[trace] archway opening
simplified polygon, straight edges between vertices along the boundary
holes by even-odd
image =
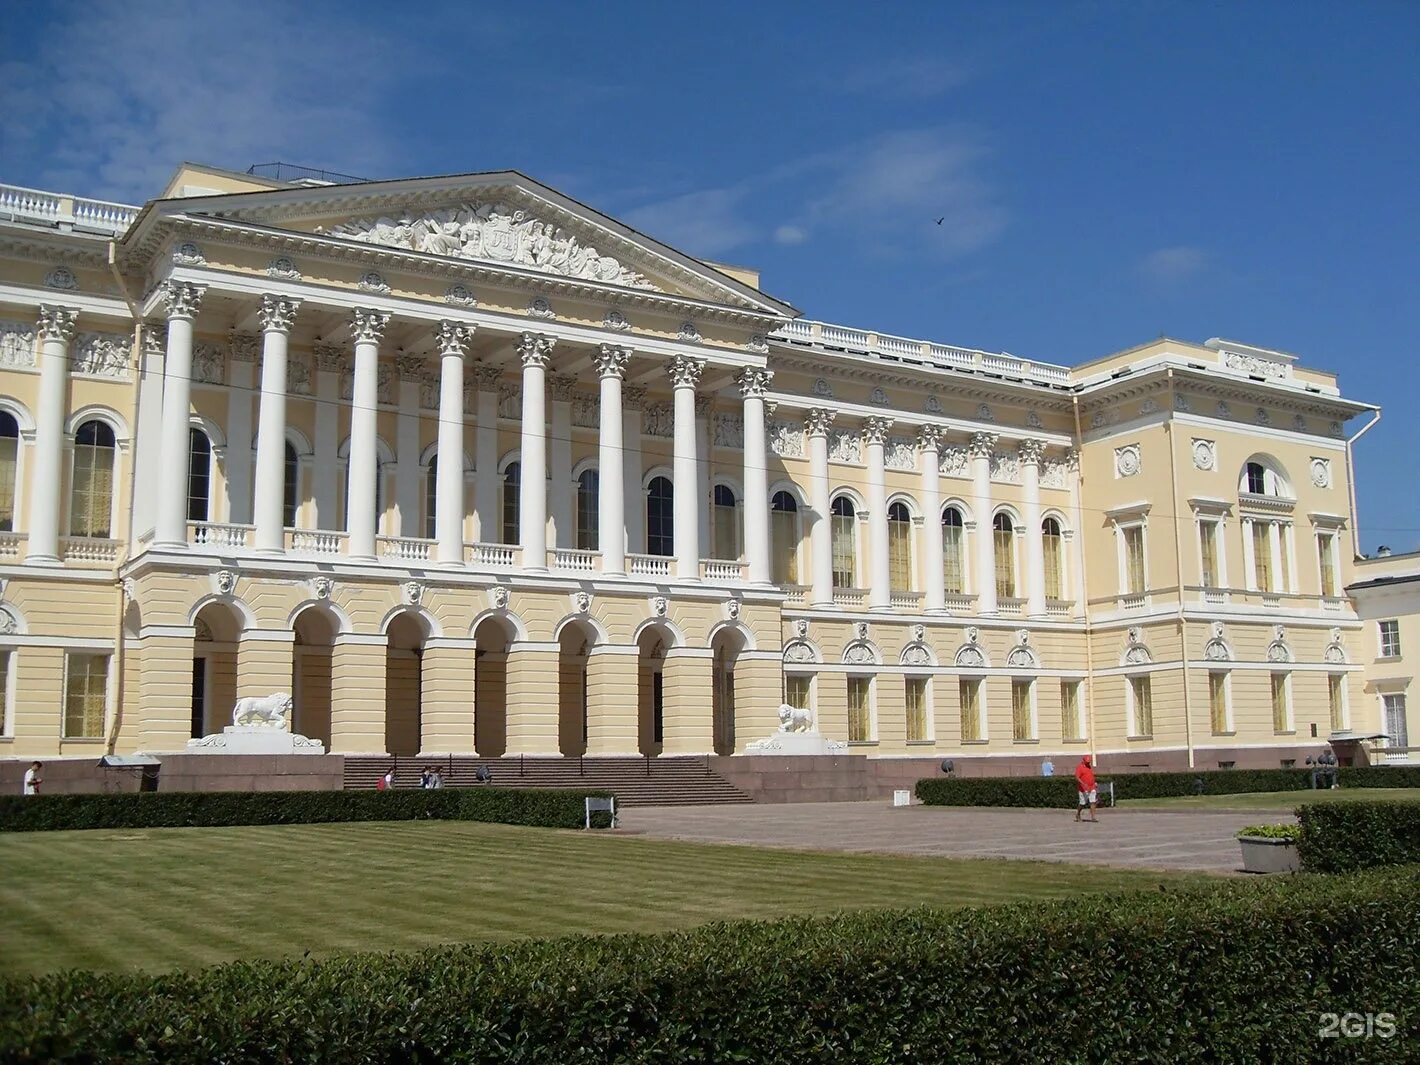
[[[337,618],[330,611],[313,606],[302,611],[294,620],[293,677],[292,692],[294,709],[291,727],[293,731],[324,743],[330,749],[333,640],[338,630]]]
[[[387,628],[385,720],[385,749],[390,754],[407,756],[419,753],[421,742],[422,718],[422,688],[421,679],[423,646],[427,634],[424,624],[416,614],[406,613],[396,616]]]
[[[717,755],[729,755],[734,753],[736,741],[735,721],[736,709],[736,664],[745,647],[744,635],[735,629],[726,629],[716,634],[712,642],[712,693],[713,749]]]
[[[507,660],[508,648],[515,635],[508,623],[496,617],[488,617],[474,629],[475,653],[475,686],[474,737],[476,754],[484,758],[500,757],[506,752],[507,740],[506,720]]]
[[[237,650],[240,639],[241,621],[235,610],[224,604],[213,602],[203,606],[194,619],[194,641],[191,684],[191,709],[190,736],[196,738],[219,732],[230,722],[237,695]]]
[[[563,627],[559,636],[559,720],[558,731],[560,752],[565,756],[579,756],[586,753],[588,732],[588,657],[596,642],[596,633],[592,626],[583,622],[572,622]]]
[[[658,755],[661,751],[664,737],[665,706],[664,668],[667,650],[673,644],[669,631],[656,625],[644,630],[638,640],[638,748],[642,754],[649,756]]]

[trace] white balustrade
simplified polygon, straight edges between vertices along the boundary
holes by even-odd
[[[188,522],[189,542],[197,546],[218,549],[243,549],[248,546],[249,536],[253,528],[252,525],[209,522]]]
[[[6,532],[0,534],[0,560],[13,560],[21,558],[24,553],[26,535],[22,533]]]
[[[599,552],[589,550],[562,548],[557,548],[552,551],[552,567],[555,571],[565,573],[591,573],[595,571]]]
[[[822,343],[827,346],[864,350],[868,349],[870,334],[866,331],[860,330],[824,323],[821,328]]]
[[[724,583],[738,583],[744,580],[743,563],[737,560],[701,559],[701,572],[703,580]]]
[[[807,600],[808,594],[810,590],[809,586],[796,584],[782,586],[786,596],[786,603],[793,605],[803,605]]]
[[[894,336],[879,334],[878,339],[878,350],[883,354],[914,359],[920,359],[923,355],[923,346],[922,342]]]
[[[867,599],[867,590],[856,588],[833,588],[833,599],[836,606],[852,609],[858,609],[864,607]]]
[[[889,601],[891,607],[896,610],[915,612],[920,611],[924,596],[922,592],[908,591],[891,591]]]
[[[947,345],[931,344],[929,350],[933,361],[937,364],[959,369],[975,369],[977,362],[977,353]]]
[[[111,564],[117,561],[123,542],[115,539],[84,537],[63,538],[60,545],[62,558],[68,562],[103,564]]]
[[[776,335],[795,341],[811,341],[813,337],[813,322],[802,319],[796,319],[785,323],[776,330]]]
[[[1262,593],[1261,598],[1262,607],[1270,609],[1279,609],[1283,603],[1280,595],[1268,593]]]
[[[503,544],[473,543],[467,545],[469,564],[477,567],[498,568],[513,568],[517,560],[517,545]]]
[[[1068,601],[1054,600],[1047,600],[1046,607],[1046,616],[1050,618],[1065,618],[1069,616],[1072,604]]]
[[[344,532],[310,530],[288,529],[288,548],[292,553],[316,556],[337,556],[343,554],[343,546],[347,537]]]
[[[422,538],[387,536],[377,536],[378,553],[382,559],[397,562],[424,562],[429,560],[435,541]]]
[[[976,597],[972,595],[947,592],[944,596],[944,608],[951,613],[970,613],[974,612]]]
[[[1211,588],[1206,588],[1201,590],[1201,596],[1202,602],[1210,606],[1218,606],[1225,605],[1228,600],[1228,593],[1222,590]]]
[[[1149,604],[1149,597],[1147,593],[1140,593],[1121,596],[1119,601],[1120,609],[1127,611],[1138,611],[1146,609]]]
[[[1021,616],[1024,612],[1027,600],[1017,597],[997,597],[997,610],[1000,615],[1007,616]]]
[[[668,556],[633,554],[627,553],[628,572],[633,576],[666,578],[670,576],[673,559]]]
[[[1323,597],[1322,602],[1322,609],[1329,611],[1342,611],[1345,605],[1346,600],[1342,598],[1332,597]]]
[[[0,216],[52,225],[70,224],[117,234],[126,230],[138,214],[139,207],[8,185],[0,185]]]

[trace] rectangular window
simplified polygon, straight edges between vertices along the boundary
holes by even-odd
[[[912,553],[911,540],[913,527],[911,521],[891,520],[888,523],[889,586],[892,592],[910,592],[912,588]]]
[[[855,552],[855,518],[852,514],[844,515],[835,514],[831,516],[833,559],[833,587],[843,589],[852,588],[856,579]]]
[[[807,676],[788,675],[785,681],[785,702],[790,706],[801,709],[809,709],[811,678]]]
[[[68,654],[66,662],[64,738],[98,739],[103,737],[106,711],[109,656],[93,654]]]
[[[1199,523],[1201,569],[1200,580],[1201,586],[1205,588],[1220,588],[1221,579],[1218,567],[1218,523],[1213,521],[1204,521]]]
[[[1209,706],[1211,729],[1214,735],[1226,734],[1232,731],[1229,726],[1227,673],[1221,672],[1209,672],[1208,677]]]
[[[929,739],[927,702],[928,698],[928,683],[926,678],[908,677],[905,684],[906,722],[906,737],[908,742],[923,742]]]
[[[1399,626],[1398,620],[1385,620],[1379,622],[1380,657],[1385,658],[1399,657],[1401,653]]]
[[[1271,683],[1271,699],[1273,726],[1276,732],[1292,732],[1292,721],[1288,687],[1288,673],[1272,673],[1270,677]]]
[[[1012,527],[998,516],[998,526],[993,530],[996,595],[1004,599],[1015,598],[1017,593],[1014,548],[1014,535]]]
[[[1254,585],[1257,590],[1267,592],[1274,591],[1269,523],[1263,522],[1252,522],[1252,536],[1254,571]]]
[[[1335,559],[1335,535],[1330,533],[1318,535],[1318,554],[1320,570],[1320,586],[1322,596],[1330,598],[1337,595]]]
[[[740,557],[739,540],[740,513],[734,494],[723,486],[716,486],[715,495],[715,502],[711,509],[712,517],[711,540],[711,557],[724,560],[735,560]]]
[[[1382,726],[1387,738],[1384,742],[1387,747],[1396,748],[1405,748],[1409,746],[1406,698],[1405,694],[1384,694],[1382,698],[1383,718]]]
[[[1330,720],[1330,727],[1333,732],[1343,731],[1346,727],[1345,698],[1345,674],[1328,674],[1328,685]]]
[[[944,522],[943,529],[944,591],[948,594],[959,595],[965,592],[964,573],[964,534],[961,524],[948,524]]]
[[[961,735],[964,742],[981,740],[980,680],[961,678],[959,682],[959,696]]]
[[[771,540],[774,548],[773,561],[773,577],[776,585],[792,585],[798,583],[798,514],[795,510],[771,510]]]
[[[868,742],[871,738],[871,718],[869,696],[870,679],[850,676],[847,680],[848,719],[848,742]]]
[[[1033,710],[1033,682],[1029,680],[1012,679],[1012,719],[1013,739],[1019,741],[1036,739]]]
[[[0,435],[0,531],[13,531],[14,525],[16,494],[16,482],[19,446],[19,438],[17,427],[14,435]],[[12,420],[6,428],[15,424]]]
[[[1153,735],[1151,688],[1151,679],[1147,676],[1129,678],[1133,709],[1133,723],[1132,736],[1149,737]]]
[[[1131,595],[1139,595],[1144,593],[1146,588],[1144,546],[1144,534],[1142,526],[1135,525],[1122,528],[1122,533],[1125,552],[1125,593]]]
[[[1047,530],[1042,538],[1043,561],[1045,592],[1047,600],[1059,601],[1064,599],[1064,578],[1062,558],[1062,537],[1058,531],[1053,533]]]
[[[664,742],[664,674],[658,671],[651,674],[652,686],[652,723],[653,743],[659,744]]]
[[[1080,681],[1061,681],[1062,740],[1078,740],[1084,738],[1083,722],[1081,715],[1079,693]]]

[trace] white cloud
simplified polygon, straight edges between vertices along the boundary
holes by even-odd
[[[742,208],[748,190],[742,187],[698,191],[655,202],[623,213],[622,220],[657,240],[695,255],[710,256],[721,254],[757,238],[761,231],[745,218]]]
[[[1139,263],[1139,270],[1147,279],[1160,283],[1176,283],[1188,279],[1204,269],[1208,262],[1208,255],[1205,250],[1195,246],[1179,245],[1156,249],[1143,257]]]
[[[796,225],[780,225],[774,230],[773,237],[775,243],[789,246],[801,244],[808,239],[809,233],[803,228]]]
[[[950,89],[962,85],[970,79],[970,71],[963,63],[932,57],[924,57],[915,59],[897,59],[865,65],[840,73],[833,83],[841,90],[892,99],[926,99],[941,95]]]

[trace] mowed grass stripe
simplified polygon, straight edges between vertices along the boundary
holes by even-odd
[[[454,822],[383,823],[16,834],[0,834],[0,863],[11,872],[0,885],[0,972],[37,972],[69,967],[167,969],[251,957],[318,955],[340,950],[406,949],[447,942],[490,941],[555,934],[663,930],[725,919],[920,905],[957,906],[1142,887],[1190,879],[1185,875],[1054,864],[794,851]]]

